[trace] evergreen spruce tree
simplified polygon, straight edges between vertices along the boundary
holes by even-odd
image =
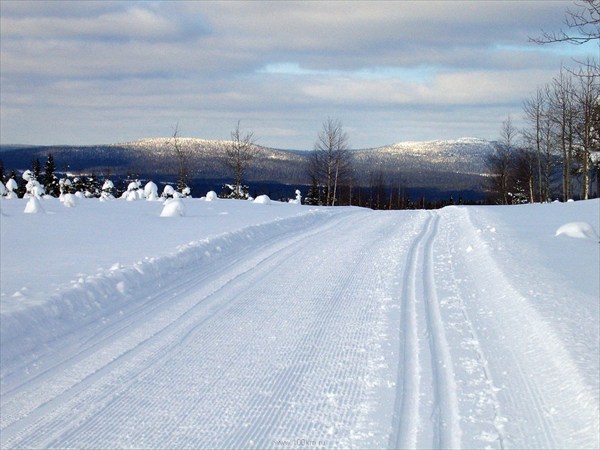
[[[36,180],[40,178],[41,172],[41,164],[39,160],[39,159],[36,158],[32,163],[32,169],[33,175]]]
[[[91,175],[84,178],[83,182],[84,188],[84,192],[87,197],[92,197],[96,198],[100,196],[101,191],[100,186],[98,179],[95,174],[91,174]]]
[[[304,204],[309,205],[322,205],[319,186],[316,176],[311,175],[311,186],[304,200]]]
[[[58,179],[55,174],[56,166],[52,154],[48,154],[48,157],[45,166],[44,183],[44,187],[47,194],[56,197],[60,196],[60,191]]]

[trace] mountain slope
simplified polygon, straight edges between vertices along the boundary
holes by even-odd
[[[467,138],[457,140],[443,141],[409,142],[400,143],[372,149],[353,151],[355,166],[363,175],[369,172],[373,174],[381,171],[387,179],[404,181],[408,185],[414,187],[436,187],[442,189],[481,189],[484,180],[483,175],[487,173],[486,158],[493,150],[494,143],[479,139]]]
[[[400,183],[410,187],[423,187],[449,191],[466,189],[481,190],[484,180],[486,155],[493,149],[493,143],[477,139],[462,139],[453,141],[408,142],[377,148],[351,151],[354,167],[355,185],[370,186],[375,175],[382,174],[387,184]],[[153,138],[111,145],[82,147],[57,146],[13,148],[2,151],[1,155],[6,169],[24,169],[30,166],[32,160],[39,159],[42,163],[50,152],[54,155],[58,170],[68,170],[72,172],[88,172],[120,174],[135,173],[133,174],[176,176],[178,167],[172,138]],[[247,173],[247,181],[275,181],[285,184],[308,184],[307,164],[309,152],[279,150],[257,146],[258,152]],[[227,179],[230,175],[224,163],[228,141],[214,141],[191,138],[179,138],[178,142],[187,156],[191,177],[199,179]]]

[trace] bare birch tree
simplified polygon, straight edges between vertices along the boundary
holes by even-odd
[[[577,128],[576,127],[578,144],[575,155],[579,165],[578,171],[582,178],[582,188],[581,199],[588,199],[590,195],[590,175],[592,163],[592,156],[595,149],[593,140],[594,116],[594,106],[599,102],[600,93],[599,74],[588,65],[580,69],[580,73],[577,77],[577,84],[574,94],[578,115]]]
[[[313,152],[310,159],[309,168],[309,172],[311,176],[315,176],[324,187],[324,204],[327,206],[335,206],[337,193],[339,185],[350,177],[351,171],[351,159],[348,144],[348,136],[344,131],[340,121],[329,118],[323,124],[322,129],[315,144]]]
[[[255,144],[253,132],[249,132],[243,133],[240,128],[240,121],[238,121],[236,127],[231,133],[231,141],[226,151],[225,165],[232,171],[234,180],[232,197],[237,198],[246,198],[247,194],[243,189],[243,181],[247,170],[252,160],[256,155],[258,150]]]
[[[498,197],[499,204],[507,205],[511,203],[510,199],[511,167],[514,158],[515,144],[518,134],[517,130],[513,125],[509,115],[507,119],[502,125],[500,141],[495,145],[494,150],[488,157],[487,162],[491,175],[492,188]]]
[[[185,188],[189,187],[190,179],[190,158],[189,151],[185,149],[181,142],[178,126],[177,123],[173,128],[173,133],[170,140],[170,145],[174,151],[177,163],[177,171],[178,175],[177,182],[177,189],[179,192],[183,192]]]
[[[567,9],[564,22],[566,29],[562,29],[558,32],[549,32],[543,31],[541,37],[537,38],[530,38],[531,41],[541,44],[564,42],[580,45],[595,40],[600,40],[600,0],[581,0],[573,3],[577,9]]]

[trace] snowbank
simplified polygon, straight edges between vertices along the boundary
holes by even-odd
[[[101,269],[94,275],[82,275],[71,283],[60,287],[53,293],[48,292],[44,298],[29,298],[27,290],[15,292],[10,299],[3,297],[3,307],[0,312],[2,351],[0,355],[2,363],[21,357],[26,357],[36,346],[51,342],[73,329],[93,323],[104,315],[103,311],[124,307],[123,300],[135,292],[135,299],[143,299],[139,292],[151,293],[158,288],[157,284],[164,285],[189,273],[200,270],[217,255],[229,256],[238,255],[246,249],[259,247],[274,237],[319,223],[330,215],[319,211],[308,209],[302,213],[283,219],[273,219],[265,223],[244,227],[236,231],[224,233],[211,239],[194,241],[182,246],[174,253],[159,258],[145,258],[130,266],[114,265],[108,269]],[[181,199],[171,199],[175,205]]]

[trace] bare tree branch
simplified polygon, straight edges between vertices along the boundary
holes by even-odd
[[[600,40],[600,0],[582,0],[574,2],[578,10],[567,9],[564,24],[568,27],[566,31],[563,29],[558,32],[550,32],[542,31],[542,36],[537,38],[530,38],[530,41],[540,44],[544,44],[562,42],[568,42],[573,44],[580,45],[595,40]]]

